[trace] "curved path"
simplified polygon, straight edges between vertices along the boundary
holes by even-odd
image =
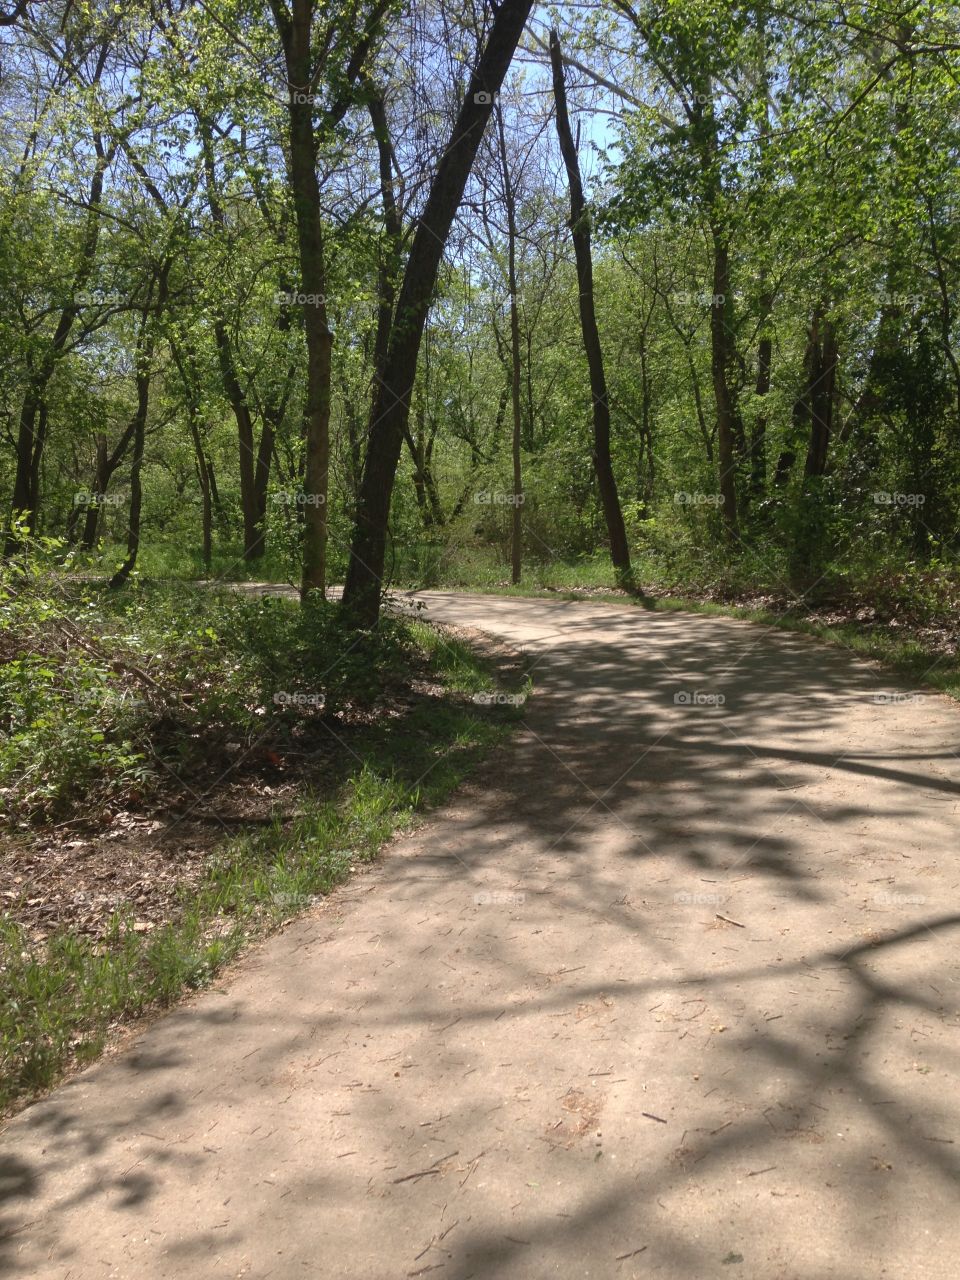
[[[537,690],[517,737],[450,803],[317,910],[247,957],[225,982],[148,1027],[133,1049],[93,1067],[10,1123],[0,1146],[0,1272],[18,1278],[303,1277],[356,1280],[658,1276],[676,1280],[922,1280],[960,1276],[960,987],[958,983],[960,710],[936,693],[911,694],[848,652],[738,621],[609,605],[428,594],[430,616],[488,631],[534,656]]]

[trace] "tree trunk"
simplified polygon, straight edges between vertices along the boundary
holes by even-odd
[[[4,555],[10,555],[17,543],[13,535],[13,524],[19,518],[25,518],[27,533],[32,534],[37,526],[40,472],[48,417],[45,401],[46,390],[80,310],[79,305],[72,300],[62,310],[48,348],[29,382],[21,409],[16,449],[15,475],[11,505],[11,518],[5,541]],[[97,158],[87,200],[87,218],[81,250],[71,289],[71,299],[75,298],[87,284],[92,273],[99,242],[101,226],[100,217],[105,174],[117,147],[104,150],[101,136],[98,132],[93,138]],[[96,77],[98,82],[106,55],[106,44],[101,51]]]
[[[756,500],[762,499],[766,489],[767,466],[766,459],[766,436],[768,420],[765,408],[761,408],[758,412],[752,428],[750,443],[750,485],[752,497]],[[767,335],[760,339],[757,358],[758,362],[755,392],[757,397],[763,399],[768,395],[771,381],[772,347],[772,339]]]
[[[222,514],[212,464],[206,452],[200,424],[200,401],[196,371],[175,339],[171,337],[169,346],[182,380],[188,408],[188,421],[195,452],[195,459],[202,500],[202,555],[205,567],[209,570],[212,560],[212,535],[213,513],[216,508],[222,529]]]
[[[205,568],[209,573],[212,561],[212,510],[211,475],[203,446],[202,438],[195,410],[191,407],[189,421],[195,452],[198,478],[200,483],[202,503],[202,557]]]
[[[827,536],[827,523],[822,492],[822,478],[825,474],[832,426],[838,352],[834,325],[824,315],[824,308],[820,305],[814,312],[808,341],[807,378],[803,396],[806,416],[809,422],[809,438],[802,485],[800,491],[795,543],[791,559],[791,579],[794,586],[805,591],[811,589],[821,575]]]
[[[136,566],[140,546],[142,503],[142,472],[155,340],[150,325],[151,302],[149,294],[143,310],[136,356],[136,373],[137,405],[132,424],[133,449],[131,471],[131,492],[126,559],[110,581],[110,588],[118,588],[126,582]],[[157,273],[157,290],[156,313],[161,314],[166,303],[168,291],[168,279],[173,260],[167,259]]]
[[[264,440],[257,449],[254,421],[246,389],[242,384],[235,350],[227,325],[225,314],[221,312],[216,317],[213,328],[222,383],[237,425],[240,490],[243,527],[243,559],[249,562],[262,556],[265,542],[265,509],[266,479],[259,475],[263,454]],[[208,204],[215,225],[222,231],[226,229],[226,220],[217,187],[211,123],[205,118],[199,118],[198,125],[201,143]],[[269,460],[272,447],[272,439],[267,442]],[[260,497],[262,479],[262,502]]]
[[[81,537],[81,545],[84,550],[92,550],[97,542],[103,503],[109,481],[107,444],[105,436],[99,432],[97,440],[95,470],[92,491],[88,496],[89,500],[86,507],[83,533]]]
[[[733,334],[729,321],[732,305],[730,290],[729,249],[719,228],[713,227],[714,265],[710,328],[711,336],[711,368],[717,419],[717,449],[719,469],[719,485],[722,502],[724,527],[728,542],[734,543],[738,536],[738,520],[736,476],[737,405],[730,378],[733,361]]]
[[[652,446],[653,422],[652,415],[652,391],[649,369],[646,326],[640,333],[639,347],[641,382],[641,410],[637,473],[637,492],[643,518],[647,519],[654,495],[656,475],[655,466],[655,459]]]
[[[313,101],[314,72],[311,45],[315,0],[293,0],[288,15],[276,1],[272,5],[282,42],[289,90],[287,118],[290,153],[290,180],[297,225],[301,288],[305,300],[303,317],[307,356],[307,382],[304,415],[305,468],[304,473],[302,597],[314,591],[324,594],[326,583],[327,506],[329,479],[329,433],[333,336],[329,328],[326,303],[326,266],[319,187]]]
[[[521,443],[522,433],[522,386],[521,347],[516,260],[517,231],[515,195],[511,178],[502,111],[498,105],[496,115],[508,235],[508,286],[510,310],[510,331],[512,430],[511,453],[512,458],[511,527],[511,581],[515,586],[521,582],[522,570],[522,511],[523,497]]]
[[[446,242],[466,185],[495,96],[502,83],[532,7],[532,0],[503,0],[496,11],[487,41],[446,147],[438,165],[401,282],[382,380],[376,388],[371,408],[368,445],[343,600],[344,611],[358,626],[374,626],[378,620],[391,498],[410,409],[410,401],[422,336]]]
[[[822,476],[826,469],[827,456],[832,427],[834,398],[838,354],[835,330],[831,321],[819,313],[815,316],[811,339],[813,351],[805,397],[810,418],[810,434],[805,469],[805,477]]]
[[[570,224],[575,253],[579,291],[579,303],[583,342],[589,368],[593,407],[594,465],[611,548],[611,556],[617,579],[623,585],[630,585],[631,569],[626,533],[610,456],[610,412],[601,345],[595,311],[589,214],[586,209],[576,147],[568,115],[561,46],[556,30],[550,30],[550,47],[558,136],[569,182],[571,213]]]
[[[135,418],[135,426],[131,472],[131,490],[126,559],[110,581],[110,588],[118,588],[126,582],[136,565],[140,545],[142,504],[142,472],[151,375],[148,365],[138,371],[136,379],[138,402]]]
[[[111,479],[122,463],[135,433],[136,416],[135,412],[112,453],[107,454],[105,436],[98,436],[94,483],[91,495],[92,501],[87,507],[81,546],[86,550],[92,550],[96,543],[101,523],[102,510]],[[146,317],[141,322],[137,343],[138,359],[142,348]]]
[[[385,239],[385,251],[378,265],[377,316],[373,357],[373,393],[384,373],[393,323],[402,238],[402,222],[395,195],[393,176],[393,153],[382,91],[368,80],[368,107],[378,151],[378,165]],[[404,436],[414,469],[413,482],[417,504],[425,529],[444,524],[436,489],[426,461],[426,406],[422,402],[418,414],[418,430],[415,437],[407,428]],[[351,441],[355,455],[359,451]],[[422,398],[428,396],[426,386]]]

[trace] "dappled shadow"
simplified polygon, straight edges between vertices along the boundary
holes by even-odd
[[[524,730],[457,797],[375,869],[245,963],[225,988],[156,1023],[135,1052],[96,1067],[21,1116],[6,1133],[15,1192],[0,1257],[15,1275],[62,1274],[107,1259],[117,1276],[214,1275],[220,1268],[330,1277],[620,1275],[858,1280],[865,1275],[946,1276],[960,1255],[952,1221],[960,1159],[956,941],[960,923],[955,831],[960,715],[941,697],[909,694],[867,663],[802,637],[719,619],[539,601],[432,596],[431,614],[507,637],[533,661],[538,694],[524,709]]]

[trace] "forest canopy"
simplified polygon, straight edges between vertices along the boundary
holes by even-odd
[[[0,400],[6,555],[37,536],[58,538],[75,564],[120,584],[132,574],[288,579],[310,593],[343,582],[358,622],[375,621],[382,591],[392,585],[542,581],[546,566],[591,566],[586,575],[632,588],[736,580],[803,593],[947,572],[955,564],[960,473],[960,217],[960,22],[955,6],[933,0],[792,5],[781,0],[623,0],[564,6],[293,0],[133,0],[129,3],[21,0],[5,6],[0,27]]]

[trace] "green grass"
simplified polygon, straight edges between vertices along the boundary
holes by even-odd
[[[115,915],[107,938],[97,943],[66,930],[55,935],[38,951],[10,917],[0,916],[0,1111],[53,1085],[69,1065],[89,1062],[100,1053],[112,1030],[147,1010],[170,1004],[186,990],[202,987],[252,939],[265,934],[344,880],[356,866],[374,859],[385,840],[414,821],[418,812],[441,801],[513,726],[516,711],[476,707],[468,695],[496,688],[491,666],[460,642],[446,638],[421,622],[405,624],[408,639],[428,658],[431,674],[447,690],[444,696],[417,700],[405,715],[380,717],[350,743],[355,755],[326,795],[304,794],[296,816],[244,831],[219,848],[200,887],[185,894],[174,919],[148,933],[137,933],[131,915]]]
[[[257,561],[244,562],[241,542],[226,543],[216,542],[209,566],[204,563],[200,548],[194,545],[169,542],[143,546],[138,556],[135,576],[143,580],[170,579],[192,581],[207,579],[228,582],[259,581],[296,583],[296,572],[289,557],[282,550],[268,545],[266,554]],[[89,553],[75,553],[74,562],[79,570],[107,577],[125,560],[126,549],[119,544],[109,544]]]

